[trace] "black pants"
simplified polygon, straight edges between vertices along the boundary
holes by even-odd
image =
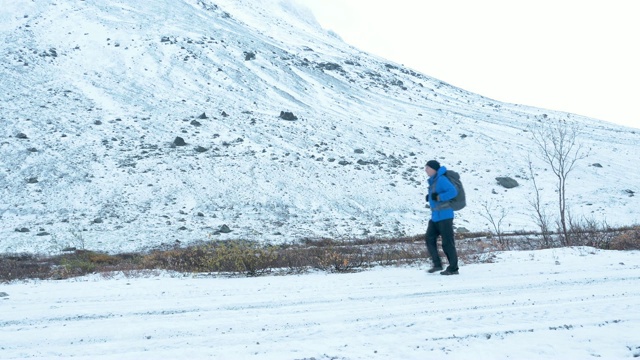
[[[426,246],[431,257],[434,267],[442,267],[442,263],[439,254],[438,255],[437,242],[438,236],[441,236],[442,240],[442,248],[447,258],[449,265],[446,270],[453,271],[458,271],[458,259],[454,240],[453,223],[453,219],[447,219],[436,222],[430,220],[425,237]]]

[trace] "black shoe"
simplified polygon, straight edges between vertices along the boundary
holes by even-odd
[[[433,273],[438,271],[442,271],[444,269],[440,266],[435,266],[431,268],[428,271],[428,273]]]
[[[460,273],[456,270],[454,271],[448,270],[446,270],[439,273],[442,275],[457,275]]]

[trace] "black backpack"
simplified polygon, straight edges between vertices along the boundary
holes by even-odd
[[[457,196],[454,198],[444,203],[442,207],[447,206],[451,207],[454,211],[458,211],[462,209],[466,206],[466,195],[461,181],[460,176],[457,172],[451,170],[447,170],[444,175],[453,185],[457,191]]]

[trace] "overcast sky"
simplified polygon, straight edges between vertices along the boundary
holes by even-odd
[[[534,1],[490,0],[295,0],[311,9],[322,26],[339,34],[344,41],[364,51],[380,56],[451,84],[496,100],[570,112],[640,129],[640,19],[635,0],[538,0]]]

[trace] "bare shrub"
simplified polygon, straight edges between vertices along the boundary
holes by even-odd
[[[256,242],[246,242],[230,242],[218,243],[212,247],[212,256],[208,258],[205,266],[208,271],[224,271],[238,273],[243,273],[247,275],[254,276],[269,272],[274,265],[274,261],[276,258],[275,248],[271,245],[261,245]]]
[[[194,247],[181,249],[180,248],[167,250],[157,250],[143,256],[142,263],[142,267],[147,269],[151,268],[167,270],[184,271],[188,271],[188,269],[202,269],[202,266],[204,254],[200,248]]]
[[[50,263],[46,260],[33,255],[23,254],[19,254],[15,255],[11,255],[0,257],[0,281],[11,281],[29,278],[38,279],[45,279],[49,277],[50,271]]]
[[[504,207],[500,206],[494,209],[494,207],[487,201],[480,203],[485,212],[479,212],[479,215],[486,219],[490,223],[494,230],[498,240],[504,249],[509,249],[509,242],[508,237],[503,237],[502,224],[506,216],[506,211]],[[498,210],[497,214],[494,210]]]
[[[50,278],[59,279],[81,276],[93,273],[112,271],[125,267],[125,264],[132,265],[129,260],[133,260],[133,256],[128,258],[126,255],[111,255],[104,253],[96,252],[85,250],[77,250],[72,253],[60,255],[52,258],[53,262],[49,275]]]
[[[365,262],[365,257],[362,248],[344,247],[330,247],[328,248],[317,248],[314,255],[314,267],[323,270],[331,272],[345,272],[352,271],[357,268],[362,267]]]
[[[416,242],[389,244],[384,244],[370,248],[373,263],[385,266],[400,265],[405,265],[423,261],[427,258],[426,247],[423,241]]]
[[[254,276],[270,271],[277,257],[275,247],[268,245],[262,245],[256,242],[242,241],[229,241],[225,242],[212,242],[185,248],[155,251],[145,256],[142,262],[145,267],[152,268],[158,268],[183,272],[220,272],[237,273]]]
[[[372,238],[338,241],[323,239],[316,241],[306,241],[304,247],[300,248],[295,247],[299,258],[303,258],[308,267],[331,272],[349,272],[361,268],[378,265],[389,265],[408,264],[418,261],[423,261],[426,257],[426,250],[423,242],[419,240],[420,236],[415,237],[386,240]]]
[[[617,236],[612,240],[610,244],[610,248],[614,250],[640,250],[640,226],[636,226],[636,227],[625,231],[621,234]]]
[[[600,223],[594,219],[584,218],[580,221],[576,221],[569,215],[570,235],[573,240],[573,244],[579,246],[589,246],[601,249],[610,249],[610,245],[612,241],[619,233],[611,228],[604,220]]]
[[[77,250],[70,253],[54,256],[46,257],[34,255],[21,254],[0,256],[0,281],[10,281],[24,279],[62,279],[72,277],[80,276],[92,273],[102,273],[116,271],[131,271],[140,269],[138,262],[140,256],[135,254],[126,254],[110,255],[102,253],[83,250]]]

